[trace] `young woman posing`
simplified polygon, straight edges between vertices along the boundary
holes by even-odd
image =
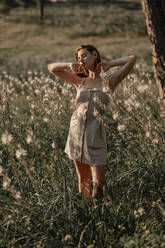
[[[101,75],[101,70],[106,72],[111,68],[117,66],[121,66],[106,79],[109,89],[113,93],[119,84],[128,74],[134,65],[136,60],[135,55],[128,56],[113,60],[107,63],[101,61],[100,55],[97,49],[91,45],[82,45],[76,49],[75,54],[77,62],[65,63],[53,63],[48,65],[48,70],[52,73],[66,82],[75,85],[77,92],[77,96],[75,101],[76,105],[76,109],[73,113],[70,123],[70,128],[65,150],[69,157],[69,158],[73,160],[75,165],[79,184],[79,192],[82,192],[85,197],[89,200],[91,191],[90,181],[91,175],[93,184],[92,195],[95,201],[103,197],[103,190],[105,183],[105,176],[106,156],[107,150],[105,129],[97,115],[101,116],[105,112],[105,107],[109,102],[109,97],[103,90],[104,85],[103,84],[104,80]],[[74,72],[70,72],[71,69]]]

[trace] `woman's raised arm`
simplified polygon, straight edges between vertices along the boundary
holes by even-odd
[[[78,85],[79,81],[80,83],[81,78],[76,75],[75,73],[67,71],[68,69],[72,69],[74,63],[64,63],[58,62],[60,63],[56,62],[58,63],[52,63],[48,65],[48,68],[49,72],[53,74],[63,80],[69,83],[73,84]]]
[[[112,67],[117,66],[121,66],[118,70],[111,74],[108,79],[109,81],[109,86],[112,92],[114,92],[114,91],[119,84],[129,73],[134,65],[136,61],[136,57],[135,55],[131,55],[129,56],[117,59],[111,62],[110,62],[109,66]],[[107,67],[108,69],[108,66]]]
[[[130,57],[131,56],[126,56],[124,57],[118,58],[110,61],[108,62],[102,62],[102,65],[104,72],[107,72],[110,68],[118,66],[121,66],[125,64],[129,61]]]

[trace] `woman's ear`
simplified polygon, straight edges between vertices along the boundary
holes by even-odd
[[[96,51],[93,51],[93,54],[97,59],[98,55]]]

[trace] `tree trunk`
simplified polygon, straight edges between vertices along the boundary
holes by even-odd
[[[39,13],[40,21],[43,22],[44,18],[44,0],[37,0],[37,6]]]
[[[165,97],[165,0],[141,0],[143,9],[145,13],[146,17],[146,21],[147,29],[150,41],[151,41],[153,52],[153,58],[154,70],[156,81],[158,85],[160,97],[163,98]]]

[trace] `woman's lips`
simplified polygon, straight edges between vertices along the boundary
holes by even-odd
[[[82,64],[81,62],[82,66],[85,66],[86,62],[82,62]]]

